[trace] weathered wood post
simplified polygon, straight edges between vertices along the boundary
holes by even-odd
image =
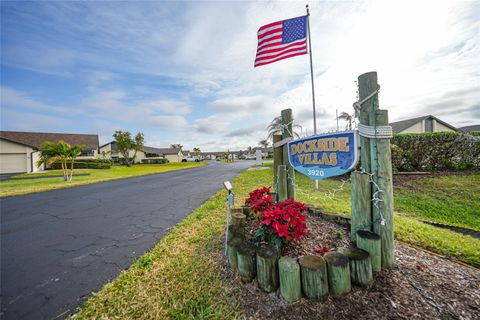
[[[257,271],[257,280],[259,288],[264,291],[269,293],[277,290],[279,286],[279,282],[278,261],[280,254],[279,250],[275,246],[269,245],[260,247],[257,251],[256,261]]]
[[[370,140],[370,146],[372,157],[372,171],[374,174],[373,179],[376,183],[382,192],[378,194],[382,201],[377,204],[372,206],[373,218],[373,231],[381,236],[382,268],[393,268],[395,264],[394,253],[394,236],[393,195],[393,186],[391,157],[390,140],[385,138],[379,138]],[[377,110],[370,115],[370,124],[380,126],[388,126],[388,110]],[[377,190],[375,184],[371,191],[375,193]]]
[[[237,263],[238,269],[242,282],[246,283],[251,281],[255,278],[256,274],[256,251],[254,245],[246,242],[244,242],[237,247]]]
[[[356,243],[357,247],[366,251],[369,252],[371,260],[372,268],[373,272],[379,272],[381,269],[381,245],[380,236],[375,233],[367,231],[358,231],[357,236]]]
[[[295,196],[295,177],[294,170],[290,163],[288,159],[288,145],[284,144],[282,148],[283,158],[283,163],[286,167],[287,175],[287,198],[292,200]],[[291,109],[285,109],[281,111],[282,127],[283,127],[282,138],[283,139],[293,138],[293,118]]]
[[[280,165],[278,166],[277,179],[277,185],[278,189],[277,192],[277,196],[278,202],[281,202],[287,199],[288,192],[287,181],[287,170],[285,165]]]
[[[274,173],[274,181],[273,183],[275,191],[278,196],[278,185],[277,187],[278,179],[277,173],[278,167],[279,165],[283,165],[283,148],[284,147],[280,146],[278,147],[274,147],[274,163],[273,167]],[[274,145],[282,140],[282,135],[278,134],[274,134],[276,135],[273,135],[273,143]]]
[[[371,190],[369,177],[367,173],[353,172],[351,174],[351,202],[352,207],[351,216],[351,239],[354,243],[356,240],[356,234],[358,230],[363,230],[370,231],[372,226],[371,205]]]
[[[237,261],[237,247],[241,244],[243,240],[239,238],[233,238],[227,242],[227,252],[228,260],[230,265],[233,270],[237,270],[238,266]]]
[[[370,257],[369,253],[366,251],[358,248],[352,247],[346,248],[339,248],[338,251],[344,255],[349,258],[350,273],[351,279],[353,283],[363,287],[368,287],[373,281],[373,275]]]
[[[286,301],[291,302],[295,302],[301,298],[301,284],[300,267],[296,260],[288,256],[284,256],[279,259],[279,268],[280,290],[282,296]]]
[[[304,294],[310,299],[324,299],[328,294],[328,285],[327,266],[325,260],[320,256],[310,255],[300,257],[299,262],[301,269],[301,274],[302,286]]]
[[[393,189],[391,159],[390,142],[388,138],[367,138],[361,135],[360,139],[361,145],[361,168],[373,175],[373,179],[380,189],[381,192],[372,184],[371,194],[382,201],[373,201],[372,208],[372,215],[373,231],[381,236],[382,268],[392,268],[394,264],[393,208]],[[359,76],[358,80],[359,94],[359,100],[362,102],[360,110],[359,119],[361,124],[369,126],[369,128],[388,125],[388,112],[385,110],[379,110],[377,72],[369,72]]]
[[[378,89],[377,76],[377,72],[369,72],[359,76],[358,79],[359,101],[361,101],[369,96],[373,92]],[[367,172],[371,172],[371,164],[370,143],[370,139],[362,136],[360,136],[361,154],[361,168]],[[359,118],[360,123],[366,125],[370,125],[370,121],[369,116],[372,111],[372,97],[362,104],[360,109]]]
[[[324,259],[326,260],[328,273],[329,292],[335,295],[340,295],[345,294],[351,291],[351,280],[349,263],[349,259],[341,253],[333,251],[330,251],[324,255]]]

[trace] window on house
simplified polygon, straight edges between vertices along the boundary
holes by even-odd
[[[94,156],[94,150],[92,149],[84,149],[86,150],[82,150],[80,154],[80,156]]]
[[[433,120],[432,118],[429,118],[425,119],[425,132],[433,132]]]
[[[148,158],[156,158],[160,157],[160,154],[154,153],[145,153],[145,157]]]

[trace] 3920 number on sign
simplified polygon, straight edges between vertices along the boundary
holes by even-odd
[[[310,176],[318,176],[323,177],[324,175],[324,171],[322,170],[312,169],[308,169],[307,174]]]

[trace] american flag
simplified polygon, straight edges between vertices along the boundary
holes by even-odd
[[[306,39],[307,31],[307,16],[302,16],[294,18],[275,22],[260,27],[257,33],[258,39],[258,44],[256,57],[254,67],[256,67],[272,63],[284,59],[308,53],[307,52],[307,43]]]

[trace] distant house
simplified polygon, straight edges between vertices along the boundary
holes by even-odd
[[[478,125],[474,125],[466,126],[458,128],[460,131],[465,132],[472,132],[476,131],[480,132],[480,124],[476,124]]]
[[[392,128],[394,133],[414,133],[437,132],[455,132],[459,130],[451,125],[443,121],[432,115],[427,115],[420,117],[389,123]]]
[[[135,163],[142,163],[142,159],[162,159],[164,158],[169,160],[169,162],[182,162],[183,156],[181,148],[158,148],[154,147],[144,146],[141,151],[136,152]],[[108,159],[112,159],[116,163],[120,163],[120,158],[124,158],[119,152],[114,140],[99,147],[99,152],[100,156]],[[134,150],[129,150],[129,157],[133,157],[135,153]]]
[[[98,135],[90,134],[76,134],[54,133],[20,132],[14,131],[0,131],[0,174],[11,173],[37,172],[43,170],[43,166],[36,166],[40,155],[39,150],[42,143],[46,141],[55,142],[62,140],[71,145],[84,145],[88,147],[83,150],[79,158],[96,158],[98,155],[98,150],[99,144]]]

